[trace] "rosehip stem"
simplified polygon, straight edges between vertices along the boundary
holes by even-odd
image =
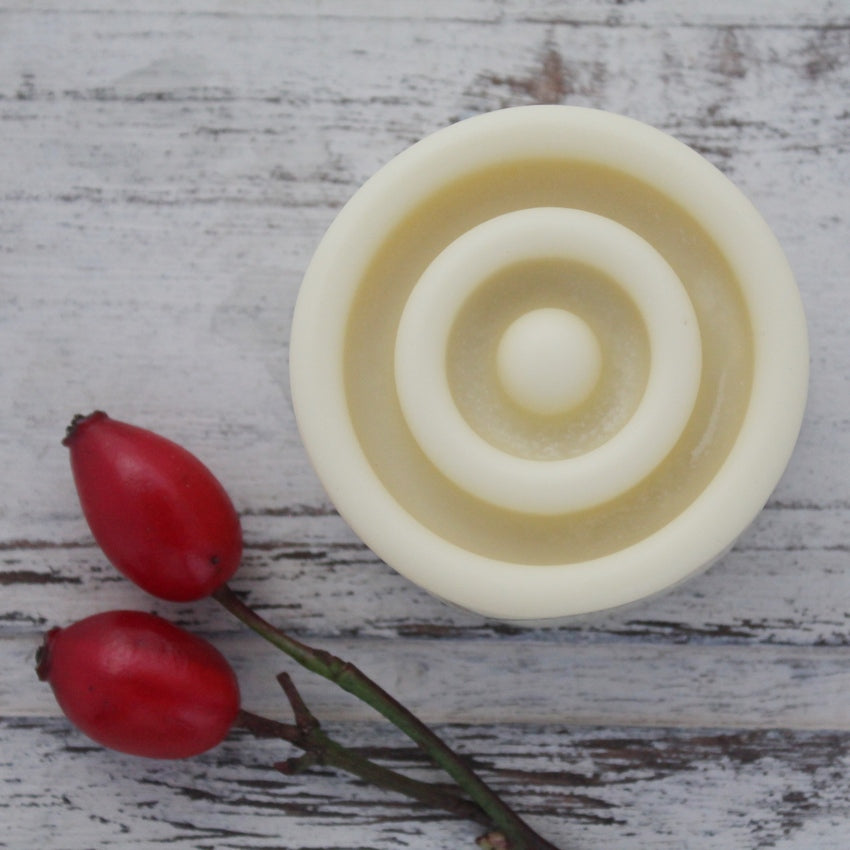
[[[477,805],[442,786],[416,780],[374,762],[358,752],[335,741],[322,730],[318,720],[307,707],[289,676],[283,672],[278,677],[294,711],[296,724],[285,724],[242,709],[236,723],[259,738],[280,738],[304,750],[306,755],[275,764],[276,770],[289,775],[299,773],[316,764],[338,768],[382,789],[403,794],[429,806],[445,810],[454,815],[488,826],[491,820]]]
[[[540,836],[477,775],[460,755],[456,753],[423,722],[355,666],[323,650],[310,647],[276,628],[243,602],[226,583],[211,594],[220,604],[259,635],[284,652],[308,670],[326,678],[372,707],[414,741],[440,767],[445,770],[487,816],[490,822],[504,837],[503,850],[559,850]],[[496,842],[489,841],[485,846],[499,846]]]

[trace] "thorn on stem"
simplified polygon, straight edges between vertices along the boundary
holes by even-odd
[[[284,692],[292,708],[297,726],[306,735],[320,727],[318,719],[311,713],[288,673],[282,672],[277,676],[277,680]]]

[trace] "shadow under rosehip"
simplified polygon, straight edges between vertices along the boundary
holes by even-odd
[[[61,710],[76,727],[99,744],[124,753],[159,759],[174,759],[195,756],[216,746],[227,736],[240,711],[240,694],[236,675],[226,659],[212,644],[155,615],[134,611],[112,611],[90,616],[69,626],[48,631],[36,657],[38,677],[50,684]]]
[[[100,410],[87,416],[75,416],[62,443],[69,448],[73,476],[83,511],[94,538],[108,559],[122,573],[153,596],[172,601],[193,601],[209,595],[229,580],[238,567],[242,557],[242,534],[238,515],[223,486],[200,460],[177,444],[146,429],[114,420]]]

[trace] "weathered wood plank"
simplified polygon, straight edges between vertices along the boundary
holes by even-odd
[[[799,155],[828,152],[829,143],[845,138],[848,27],[815,30],[761,27],[753,32],[730,25],[696,29],[660,25],[644,32],[613,24],[587,33],[576,27],[518,20],[485,29],[459,23],[446,39],[446,23],[438,18],[402,28],[396,21],[357,20],[331,26],[314,17],[246,20],[237,28],[221,19],[198,17],[188,46],[183,17],[107,16],[62,15],[54,51],[39,50],[44,32],[39,16],[12,16],[0,68],[6,141],[12,144],[28,131],[38,133],[41,144],[23,146],[18,153],[39,164],[50,178],[84,168],[87,179],[69,198],[174,200],[279,198],[284,191],[303,197],[313,189],[314,203],[338,202],[387,158],[422,135],[464,115],[528,102],[571,102],[632,114],[682,137],[741,178],[758,173],[763,151],[758,149],[754,162],[744,158],[753,147]],[[64,158],[51,157],[51,129],[62,126]],[[23,197],[39,197],[54,179],[17,187]],[[776,179],[775,162],[761,165]],[[325,62],[335,73],[317,76]]]
[[[647,848],[810,848],[844,850],[850,806],[846,777],[850,768],[850,737],[847,732],[821,732],[636,729],[606,730],[525,724],[516,726],[451,726],[440,729],[543,834],[567,848]],[[293,779],[283,779],[267,766],[289,753],[281,747],[237,735],[209,754],[185,762],[151,762],[101,750],[75,737],[61,721],[11,720],[0,725],[3,763],[11,779],[2,788],[2,802],[16,814],[6,822],[0,845],[22,848],[38,835],[40,847],[148,848],[163,844],[183,850],[238,848],[415,848],[419,850],[471,846],[477,829],[327,771],[316,770]],[[394,751],[382,728],[368,723],[330,729],[333,733],[393,767],[433,781],[440,777],[407,747]]]
[[[691,8],[660,0],[637,3],[619,0],[573,0],[568,4],[551,0],[436,0],[426,5],[413,0],[328,0],[307,6],[300,0],[254,0],[249,4],[235,0],[185,0],[177,9],[171,0],[156,0],[145,4],[143,12],[148,16],[164,14],[179,17],[228,17],[297,18],[344,20],[363,18],[410,21],[435,20],[466,24],[482,23],[503,24],[520,20],[613,26],[715,26],[722,23],[766,27],[839,27],[848,21],[847,9],[832,0],[773,0],[769,3],[739,3],[734,0],[720,0],[704,8]],[[138,9],[116,8],[109,2],[90,3],[83,9],[73,0],[5,0],[2,11],[55,16],[61,14],[104,16],[141,15]]]
[[[665,595],[614,612],[576,619],[553,630],[517,630],[521,633],[564,644],[629,640],[676,643],[846,645],[850,642],[847,563],[850,522],[850,510],[772,508],[763,512],[731,553],[708,570]],[[292,508],[244,515],[246,550],[243,565],[231,583],[256,606],[300,635],[384,637],[413,636],[487,638],[505,629],[431,598],[380,562],[330,509]],[[64,618],[66,622],[93,613],[93,599],[99,610],[124,607],[153,608],[191,628],[217,632],[238,627],[215,606],[203,603],[181,607],[152,600],[118,575],[91,541],[81,517],[52,521],[49,536],[38,540],[5,542],[0,545],[0,581],[8,590],[0,599],[0,634],[14,634]]]
[[[832,729],[850,730],[850,710],[845,697],[850,681],[845,648],[751,646],[744,652],[730,652],[727,646],[656,646],[627,642],[614,646],[593,644],[564,646],[551,641],[504,639],[490,641],[397,639],[392,641],[348,638],[316,640],[316,644],[356,664],[429,723],[461,722],[502,723],[515,722],[694,727]],[[291,672],[320,720],[370,720],[375,712],[324,680],[303,671],[251,633],[215,636],[214,641],[239,673],[246,707],[261,713],[284,714],[283,699],[273,677],[283,669]],[[33,659],[38,640],[30,636],[1,640],[7,657],[14,660],[14,667],[0,682],[0,702],[10,716],[54,716],[59,711],[48,688],[35,680]]]

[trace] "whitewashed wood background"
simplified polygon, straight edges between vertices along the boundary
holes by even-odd
[[[211,603],[157,604],[114,573],[93,544],[78,508],[61,439],[70,415],[98,407],[183,442],[217,471],[243,514],[247,559],[232,585],[292,632],[354,660],[446,735],[547,836],[566,849],[846,848],[850,831],[850,345],[850,4],[845,0],[716,0],[704,4],[659,0],[433,0],[429,2],[165,0],[0,0],[0,460],[4,481],[0,501],[0,742],[0,847],[81,850],[88,848],[470,848],[478,829],[324,770],[286,781],[268,768],[286,749],[236,734],[217,750],[186,763],[149,762],[100,750],[70,728],[33,672],[34,651],[45,628],[115,606],[156,610],[214,639],[240,671],[249,707],[287,717],[271,675],[286,666]],[[759,520],[720,564],[665,597],[558,629],[509,629],[448,608],[410,585],[371,555],[331,509],[302,452],[292,415],[287,372],[289,322],[300,277],[327,224],[360,183],[408,144],[460,117],[534,101],[592,105],[631,115],[664,129],[704,153],[749,195],[775,230],[797,274],[811,325],[812,391],[801,440],[787,473]],[[297,669],[293,674],[316,711],[340,736],[423,777],[438,777],[406,743],[361,706]]]

